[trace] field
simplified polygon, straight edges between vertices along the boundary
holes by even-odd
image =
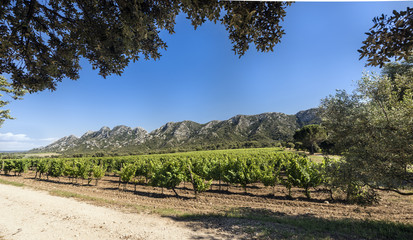
[[[27,171],[20,176],[8,175],[1,175],[0,183],[6,184],[23,185],[37,189],[46,190],[55,195],[74,198],[95,204],[130,212],[152,213],[168,217],[185,223],[188,227],[195,228],[218,229],[223,232],[230,232],[247,239],[251,238],[262,239],[314,239],[413,239],[413,197],[400,196],[392,193],[380,192],[381,199],[379,204],[368,206],[349,204],[341,200],[338,194],[332,202],[329,194],[322,185],[310,189],[311,198],[307,197],[304,187],[292,187],[290,197],[286,187],[278,183],[273,187],[266,187],[261,181],[253,181],[245,185],[223,182],[212,180],[212,185],[195,197],[191,181],[187,179],[176,186],[174,190],[149,185],[142,181],[137,181],[126,184],[119,184],[119,173],[114,170],[101,178],[95,187],[95,181],[88,183],[87,179],[72,179],[62,176],[58,178],[50,176],[39,179],[35,171]],[[277,149],[261,149],[257,150],[241,150],[201,152],[178,154],[143,156],[153,159],[177,158],[201,156],[220,156],[224,154],[231,156],[256,156],[258,151],[263,155],[273,154],[278,155],[284,153]],[[132,162],[135,157],[129,157]]]

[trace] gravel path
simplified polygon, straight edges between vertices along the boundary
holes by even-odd
[[[32,239],[54,240],[61,239],[157,239],[217,239],[217,236],[213,236],[209,233],[199,231],[195,231],[185,227],[182,223],[176,222],[171,219],[154,215],[142,214],[129,214],[106,208],[92,205],[69,198],[64,198],[50,195],[46,192],[24,188],[0,184],[0,239],[4,239],[8,240],[17,239],[27,240]]]

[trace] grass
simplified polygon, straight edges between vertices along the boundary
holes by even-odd
[[[102,198],[94,197],[82,194],[75,193],[67,191],[59,190],[50,190],[49,192],[51,195],[69,198],[75,198],[81,200],[93,202],[103,204],[116,204],[117,202],[113,200],[109,200]]]
[[[271,152],[271,151],[276,152],[283,152],[284,150],[283,148],[277,147],[270,147],[266,148],[246,148],[228,149],[208,150],[193,151],[181,152],[170,153],[154,154],[149,155],[145,154],[140,156],[157,156],[182,155],[191,155],[210,154],[211,152],[218,153],[228,153],[226,154],[244,152],[242,153],[254,152],[260,150]]]
[[[151,213],[155,213],[165,217],[176,216],[182,216],[186,214],[186,213],[183,212],[172,208],[156,208],[152,210]]]
[[[61,190],[49,190],[51,195],[63,197],[68,198],[75,198],[79,200],[90,202],[101,205],[108,205],[122,207],[132,209],[138,213],[143,212],[148,212],[157,214],[163,216],[180,216],[184,214],[184,213],[178,210],[170,208],[156,208],[128,203],[123,203],[118,201],[95,197],[90,196]]]
[[[308,155],[308,158],[314,162],[319,163],[323,162],[324,158],[324,155],[320,154],[315,154],[313,155]],[[328,155],[329,158],[334,159],[336,160],[340,158],[340,156],[334,155]]]
[[[18,187],[23,187],[24,185],[25,184],[11,181],[9,181],[1,179],[0,180],[0,184],[10,185]]]
[[[309,154],[311,153],[304,151],[300,151],[293,149],[287,149],[287,148],[283,151],[288,152],[290,152],[299,154],[303,154],[307,155],[308,158],[314,162],[319,163],[321,163],[324,159],[325,156],[324,155],[320,153],[316,153],[312,155]],[[329,158],[337,160],[341,158],[341,156],[337,155],[327,155]]]
[[[54,153],[50,152],[51,153],[28,153],[24,154],[24,157],[27,158],[33,157],[37,158],[42,157],[54,157],[62,155],[58,153]]]
[[[250,221],[261,223],[253,227],[244,228],[249,232],[255,231],[257,234],[261,234],[263,238],[292,239],[290,238],[299,239],[368,239],[413,239],[413,224],[406,224],[383,221],[344,219],[326,219],[314,217],[306,215],[296,216],[290,216],[267,210],[247,208],[232,208],[220,214],[186,214],[180,217],[187,220],[202,222],[207,218],[224,219],[234,219]]]

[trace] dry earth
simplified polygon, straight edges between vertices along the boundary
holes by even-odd
[[[0,233],[4,239],[20,239],[24,240],[33,239],[101,239],[176,239],[219,239],[223,238],[212,232],[195,231],[185,226],[181,223],[168,218],[142,213],[126,213],[108,208],[96,206],[78,201],[74,199],[52,196],[43,191],[39,191],[7,185],[0,184]]]
[[[195,199],[188,183],[180,185],[177,190],[179,198],[170,190],[164,190],[144,185],[128,185],[125,190],[118,190],[118,178],[114,176],[105,176],[97,186],[81,182],[73,183],[67,178],[34,180],[34,173],[30,172],[20,176],[0,176],[3,180],[23,183],[26,187],[18,188],[0,184],[0,235],[5,239],[77,239],[137,239],[242,239],[261,238],[259,230],[271,228],[276,232],[281,229],[282,234],[297,231],[279,224],[264,226],[262,221],[254,221],[250,219],[204,218],[196,221],[173,217],[184,213],[193,214],[216,214],[225,215],[236,209],[256,212],[289,218],[302,217],[314,219],[327,219],[333,221],[340,219],[379,220],[409,224],[413,224],[413,196],[404,197],[391,193],[381,193],[381,201],[379,205],[363,206],[348,204],[338,201],[330,201],[328,194],[321,191],[312,190],[312,200],[306,199],[300,189],[293,189],[293,200],[286,198],[286,189],[281,186],[276,186],[274,196],[271,189],[258,184],[250,186],[246,195],[242,188],[234,186],[224,186],[220,192],[216,182],[212,188]],[[77,201],[72,198],[64,198],[48,195],[44,190],[56,195],[71,196],[100,206],[94,206]],[[353,239],[345,237],[337,237],[332,239]],[[28,187],[43,191],[31,191]]]

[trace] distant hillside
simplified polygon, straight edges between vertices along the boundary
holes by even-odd
[[[305,125],[321,123],[317,113],[317,109],[308,109],[310,110],[301,111],[294,115],[289,115],[281,113],[264,113],[256,115],[237,115],[227,120],[221,121],[214,120],[204,124],[200,124],[192,121],[170,122],[149,133],[145,130],[141,128],[132,128],[125,126],[117,126],[112,129],[108,127],[103,127],[98,131],[89,131],[79,138],[72,135],[62,138],[47,146],[31,150],[30,152],[52,152],[72,154],[77,153],[92,153],[96,152],[113,153],[143,153],[154,152],[166,149],[179,149],[189,150],[215,148],[229,148],[242,147],[242,145],[255,144],[262,146],[274,144],[278,141],[287,141],[291,140],[295,130]]]

